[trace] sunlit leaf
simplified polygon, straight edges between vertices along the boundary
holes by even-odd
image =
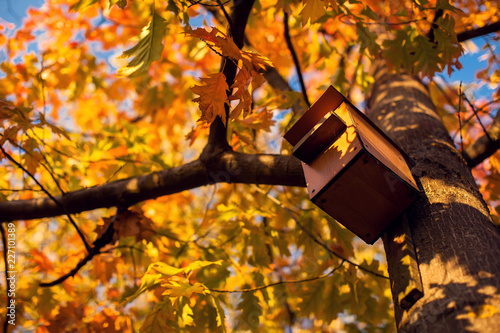
[[[225,125],[226,121],[226,113],[224,105],[228,103],[227,96],[227,91],[229,88],[227,84],[226,79],[223,73],[218,73],[214,74],[210,74],[209,77],[201,79],[204,84],[203,86],[194,86],[191,90],[196,94],[200,96],[192,100],[198,103],[202,114],[199,120],[200,121],[208,123],[212,123],[218,115],[220,117]]]
[[[129,50],[123,52],[120,58],[133,58],[126,66],[119,69],[118,71],[118,75],[123,76],[136,76],[148,70],[152,62],[160,59],[163,48],[163,39],[165,35],[165,29],[167,25],[165,19],[156,13],[154,13],[152,18],[148,25],[142,29],[140,35],[136,38],[137,44]]]

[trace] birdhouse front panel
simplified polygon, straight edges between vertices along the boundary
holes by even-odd
[[[315,204],[369,244],[374,243],[393,220],[397,218],[416,198],[415,190],[404,182],[371,154],[364,150],[360,151],[340,173],[315,196],[310,200]]]
[[[378,128],[335,89],[331,86],[325,92],[284,136],[294,146],[292,153],[301,160],[310,200],[366,242],[371,244],[377,240],[384,231],[417,197],[419,190],[409,168],[410,158],[398,147]]]
[[[330,145],[319,154],[309,164],[303,161],[303,166],[304,174],[310,199],[317,195],[321,189],[325,186],[362,151],[362,143],[350,117],[346,106],[343,102],[336,110],[332,111],[333,116],[342,119],[346,126],[344,132],[332,142],[330,140]]]

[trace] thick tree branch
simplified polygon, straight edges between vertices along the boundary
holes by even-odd
[[[249,0],[238,3],[234,8],[231,18],[228,17],[223,5],[219,1],[219,5],[221,6],[230,27],[229,33],[232,37],[234,42],[240,49],[243,47],[244,39],[244,32],[252,7],[253,9],[254,0]],[[226,118],[226,124],[223,123],[221,118],[217,117],[210,127],[210,131],[207,144],[202,154],[201,159],[204,160],[215,154],[231,149],[227,141],[227,121],[229,118],[229,105],[225,104]],[[223,58],[221,65],[221,70],[226,77],[226,81],[229,87],[233,85],[235,76],[237,71],[237,67],[234,63]]]
[[[462,42],[478,37],[482,36],[499,31],[500,31],[500,21],[497,22],[493,23],[491,23],[479,28],[466,31],[457,34],[457,38],[458,42]]]
[[[301,165],[299,161],[293,156],[272,155],[250,155],[228,151],[213,156],[203,162],[197,160],[178,167],[142,176],[120,180],[103,185],[66,193],[55,197],[59,204],[49,197],[35,199],[0,202],[0,222],[32,219],[78,213],[99,208],[117,207],[127,207],[139,202],[219,182],[234,183],[281,185],[290,186],[305,186]]]
[[[60,202],[38,181],[34,175],[25,168],[4,150],[2,146],[0,146],[0,150],[6,158],[19,168],[33,180],[48,197],[49,201],[50,200],[61,209],[63,213],[60,215],[65,214],[70,222],[76,230],[81,239],[85,246],[87,252],[91,253],[91,248],[87,241],[86,236],[80,229],[70,214],[65,208],[64,204]]]

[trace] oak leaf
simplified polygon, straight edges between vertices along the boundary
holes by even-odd
[[[166,20],[155,12],[151,20],[136,39],[138,43],[130,49],[124,52],[119,58],[134,58],[126,65],[118,70],[118,76],[136,76],[148,70],[149,67],[153,61],[159,60],[164,46],[162,41],[165,35],[165,29],[167,25]]]
[[[241,58],[241,51],[231,38],[213,26],[210,32],[202,28],[198,28],[190,32],[191,36],[199,38],[205,41],[209,46],[214,48],[221,53],[223,57],[228,57],[234,60],[237,60]]]
[[[315,23],[318,19],[326,13],[325,4],[323,0],[305,0],[305,5],[302,10],[300,14],[302,15],[302,21],[303,25],[307,24],[310,20],[311,23]]]
[[[192,100],[198,103],[202,114],[198,121],[212,123],[218,115],[220,116],[224,124],[226,124],[226,113],[224,105],[228,103],[227,90],[229,89],[224,73],[218,73],[214,74],[209,74],[209,78],[201,78],[201,79],[205,85],[192,87],[191,90],[196,94],[200,96]]]
[[[168,289],[162,294],[171,297],[179,297],[183,296],[186,297],[190,297],[194,293],[205,293],[206,288],[203,284],[197,283],[193,284],[187,283],[180,281],[170,281],[166,284],[162,284],[162,286]]]

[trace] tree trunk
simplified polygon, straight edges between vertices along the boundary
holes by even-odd
[[[464,160],[454,146],[436,111],[425,86],[416,78],[406,74],[388,74],[385,67],[378,65],[375,74],[375,84],[368,105],[370,118],[388,134],[417,164],[412,170],[422,191],[422,196],[405,214],[410,226],[422,281],[424,295],[410,309],[405,310],[394,300],[396,321],[399,332],[500,332],[500,232],[492,222],[486,205]],[[401,264],[394,257],[388,256],[388,266]],[[391,286],[397,281],[396,276],[391,276]]]

